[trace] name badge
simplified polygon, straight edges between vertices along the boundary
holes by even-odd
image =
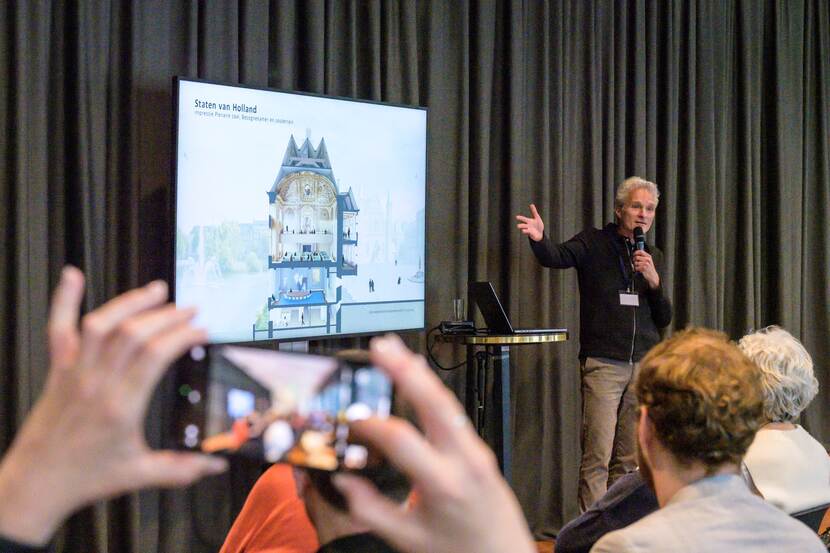
[[[630,306],[639,307],[639,296],[637,293],[633,293],[622,291],[619,292],[620,301],[620,305],[625,306]]]

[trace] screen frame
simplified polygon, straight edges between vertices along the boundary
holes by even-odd
[[[282,343],[322,341],[334,340],[343,338],[370,337],[392,332],[397,334],[423,332],[428,328],[427,317],[427,277],[430,273],[429,266],[429,251],[427,239],[429,232],[428,214],[429,200],[429,145],[430,141],[429,112],[427,107],[407,104],[354,98],[303,91],[298,91],[189,77],[176,75],[172,79],[172,128],[173,132],[171,166],[172,179],[169,209],[171,224],[171,251],[167,252],[170,296],[172,302],[176,302],[176,242],[178,186],[179,117],[180,83],[188,82],[294,95],[403,108],[423,111],[425,115],[424,196],[424,271],[423,326],[347,333],[301,335],[283,338],[274,337],[257,340],[225,341],[212,343],[227,345],[254,345],[265,347]]]

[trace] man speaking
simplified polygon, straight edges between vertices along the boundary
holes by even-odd
[[[532,250],[543,266],[553,268],[576,268],[580,293],[580,343],[581,387],[583,411],[581,439],[582,453],[579,482],[579,504],[582,512],[604,494],[608,486],[618,478],[636,467],[636,442],[637,402],[633,388],[639,361],[651,347],[660,341],[659,329],[668,326],[672,317],[672,309],[661,285],[662,251],[646,243],[643,235],[652,227],[659,198],[658,186],[639,177],[630,177],[621,183],[616,192],[615,207],[616,223],[610,223],[602,229],[588,229],[556,246],[544,233],[544,224],[535,206],[530,204],[531,217],[517,215],[518,228],[529,237]]]

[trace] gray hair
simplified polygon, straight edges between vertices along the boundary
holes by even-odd
[[[615,209],[621,209],[629,199],[630,195],[634,190],[642,188],[646,189],[655,198],[655,203],[659,203],[660,193],[656,184],[637,176],[633,176],[624,180],[617,188],[615,199]]]
[[[738,343],[739,348],[761,369],[765,398],[764,405],[764,415],[770,422],[797,422],[800,413],[805,409],[818,393],[818,382],[814,374],[812,359],[800,341],[785,330],[777,326],[770,326],[744,336]]]

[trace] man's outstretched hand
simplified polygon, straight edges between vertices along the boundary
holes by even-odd
[[[528,236],[534,241],[538,241],[542,240],[544,233],[544,224],[536,208],[535,204],[530,204],[531,216],[527,217],[522,215],[516,215],[516,218],[519,222],[516,227],[524,234]]]

